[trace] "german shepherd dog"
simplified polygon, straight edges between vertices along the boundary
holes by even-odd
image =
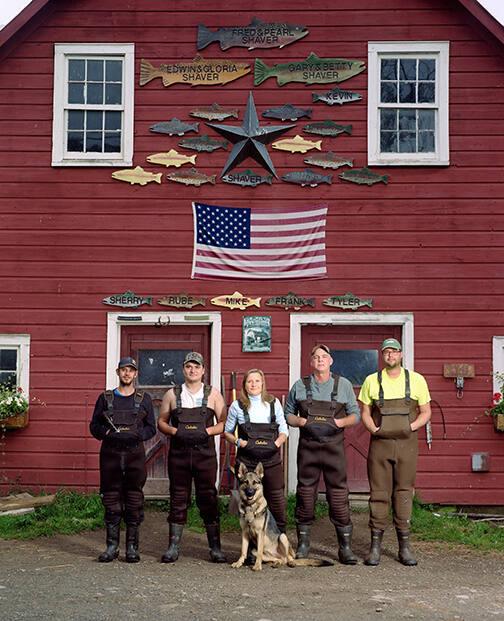
[[[262,480],[264,475],[264,469],[262,463],[258,463],[254,471],[249,471],[244,464],[240,463],[237,476],[239,485],[239,512],[242,535],[241,546],[241,554],[238,560],[232,564],[232,568],[239,568],[244,564],[250,544],[256,548],[256,558],[251,570],[262,571],[262,563],[271,563],[273,567],[286,566],[292,567],[299,566],[329,566],[333,565],[332,561],[315,559],[296,559],[294,551],[286,535],[280,531],[273,516],[269,510],[263,492]]]

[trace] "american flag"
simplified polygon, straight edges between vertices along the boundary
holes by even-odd
[[[325,232],[327,205],[297,208],[293,207],[258,209],[217,206],[193,203],[194,229],[194,244],[192,278],[213,280],[230,278],[257,279],[309,279],[326,277]]]

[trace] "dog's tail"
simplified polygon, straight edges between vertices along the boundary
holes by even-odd
[[[288,562],[288,567],[297,567],[301,566],[306,567],[325,567],[334,566],[334,561],[323,559],[307,558],[305,559],[294,559]]]

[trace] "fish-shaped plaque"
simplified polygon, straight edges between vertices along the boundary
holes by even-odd
[[[170,121],[160,122],[153,125],[149,128],[151,132],[158,133],[167,134],[171,136],[174,135],[182,136],[190,131],[198,133],[199,129],[199,122],[191,123],[186,123],[181,121],[177,118],[172,118]]]
[[[129,290],[125,292],[117,294],[113,294],[103,299],[102,302],[104,304],[126,308],[135,308],[145,304],[152,305],[152,297],[139,296]]]
[[[172,64],[162,64],[157,68],[142,58],[140,70],[140,86],[143,86],[155,78],[161,78],[164,87],[168,87],[178,83],[202,86],[213,86],[217,84],[226,84],[244,76],[252,70],[250,64],[226,59],[205,59],[198,55],[191,61],[179,61]]]
[[[387,184],[389,179],[389,175],[380,175],[372,171],[366,167],[360,169],[346,170],[339,174],[339,177],[343,180],[362,185],[366,185],[370,186],[376,183],[383,182],[381,183]]]
[[[351,293],[347,293],[344,295],[336,296],[332,296],[327,298],[323,300],[323,304],[327,306],[338,308],[345,310],[356,310],[361,307],[366,306],[370,308],[374,307],[373,306],[373,298],[366,299],[362,299],[356,296]]]
[[[161,165],[168,167],[179,167],[187,163],[196,164],[197,155],[187,156],[183,154],[179,153],[176,150],[172,149],[169,151],[150,155],[145,159],[150,163]]]
[[[288,292],[286,295],[272,296],[265,303],[265,305],[270,306],[281,307],[287,310],[291,309],[298,310],[305,306],[315,307],[315,298],[307,298],[296,294],[292,292]]]
[[[283,181],[300,185],[304,187],[305,186],[315,187],[322,183],[332,184],[332,175],[323,175],[316,173],[309,169],[305,169],[304,171],[294,171],[287,173],[281,177]]]
[[[166,175],[167,179],[171,181],[181,183],[187,185],[193,185],[198,187],[205,183],[210,183],[215,185],[216,175],[209,176],[203,173],[198,172],[194,167],[189,170],[183,170],[170,173]]]
[[[365,70],[365,65],[363,61],[338,58],[319,58],[315,53],[311,53],[305,60],[293,60],[287,63],[278,64],[270,67],[259,59],[255,59],[254,86],[258,86],[269,78],[276,77],[278,85],[282,86],[290,82],[301,82],[307,84],[341,82],[354,76]]]
[[[142,167],[138,166],[132,169],[123,169],[112,173],[112,178],[121,181],[130,183],[131,185],[136,184],[143,186],[151,182],[155,182],[161,184],[162,173],[153,173],[145,171]]]
[[[362,96],[358,93],[337,88],[335,88],[325,93],[312,93],[312,98],[313,102],[321,101],[331,106],[335,104],[339,105],[343,105],[343,104],[361,100]]]
[[[321,150],[322,141],[318,141],[314,142],[306,139],[299,135],[297,135],[293,138],[286,138],[272,143],[272,147],[278,150],[289,151],[292,153],[305,153],[310,150],[313,149]]]
[[[352,125],[341,125],[331,120],[324,120],[310,123],[302,127],[304,132],[314,134],[333,137],[343,133],[352,134]]]
[[[195,150],[199,152],[203,151],[207,152],[211,152],[216,150],[222,148],[227,150],[229,143],[225,140],[214,139],[208,135],[203,135],[198,137],[186,138],[179,142],[179,146],[189,149]]]
[[[313,110],[310,108],[306,109],[298,108],[290,104],[284,104],[283,106],[267,109],[262,114],[263,117],[268,118],[279,119],[283,121],[288,120],[295,121],[303,117],[311,118]]]
[[[268,23],[254,17],[249,25],[243,26],[233,26],[220,28],[216,31],[212,31],[204,25],[199,25],[197,35],[197,49],[201,50],[213,42],[219,42],[222,51],[234,47],[245,47],[251,50],[257,48],[281,48],[306,36],[309,32],[306,27],[284,23]]]
[[[353,167],[353,160],[345,156],[336,154],[330,151],[326,153],[316,153],[311,155],[304,159],[304,162],[313,166],[319,166],[317,167],[336,169],[343,166]]]
[[[249,169],[242,171],[234,171],[227,174],[222,177],[222,181],[227,183],[239,185],[243,187],[255,187],[258,185],[265,183],[271,185],[273,177],[272,175],[261,176],[260,174],[256,173]]]
[[[205,306],[207,297],[199,297],[185,293],[179,293],[177,294],[168,294],[162,298],[158,299],[157,303],[164,306],[169,306],[179,308],[186,308],[190,309],[198,305]]]
[[[216,103],[214,103],[209,106],[196,108],[190,111],[190,116],[201,118],[212,121],[215,120],[221,121],[231,117],[234,118],[239,118],[239,112],[237,108],[225,108]]]
[[[261,297],[256,298],[252,298],[245,296],[236,290],[232,295],[222,295],[211,299],[211,304],[217,306],[226,307],[232,310],[235,309],[244,310],[252,305],[260,308]]]

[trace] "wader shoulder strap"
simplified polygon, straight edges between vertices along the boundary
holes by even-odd
[[[408,369],[404,369],[405,373],[405,397],[406,403],[410,403],[411,399],[410,376]],[[379,395],[379,407],[382,408],[384,404],[384,393],[382,383],[382,370],[378,371]]]
[[[331,394],[331,410],[336,410],[336,405],[338,401],[338,393],[339,375],[333,375],[333,388]]]
[[[409,370],[405,368],[405,399],[407,404],[409,404],[411,400],[410,376]]]
[[[312,404],[312,397],[311,380],[311,376],[306,376],[302,378],[303,383],[305,387],[306,395],[306,399],[310,407]]]
[[[377,377],[379,386],[379,407],[383,409],[384,403],[384,393],[382,383],[382,370],[379,370],[378,373]]]
[[[242,411],[246,425],[249,425],[250,423],[250,419],[247,407],[246,406],[243,402],[239,401],[238,402],[238,403]]]
[[[103,394],[107,404],[107,410],[109,411],[113,411],[113,403],[114,395],[112,390],[105,390]]]
[[[211,385],[204,385],[203,396],[201,405],[202,409],[201,413],[203,417],[206,417],[208,400],[212,388]]]
[[[135,391],[134,400],[135,408],[135,412],[138,413],[139,409],[144,397],[145,393],[145,392],[141,390],[137,390]]]
[[[182,408],[181,397],[182,388],[181,385],[175,385],[173,388],[176,401],[176,406],[177,410]]]
[[[275,404],[275,399],[273,399],[270,403],[270,423],[272,424],[276,424]]]

